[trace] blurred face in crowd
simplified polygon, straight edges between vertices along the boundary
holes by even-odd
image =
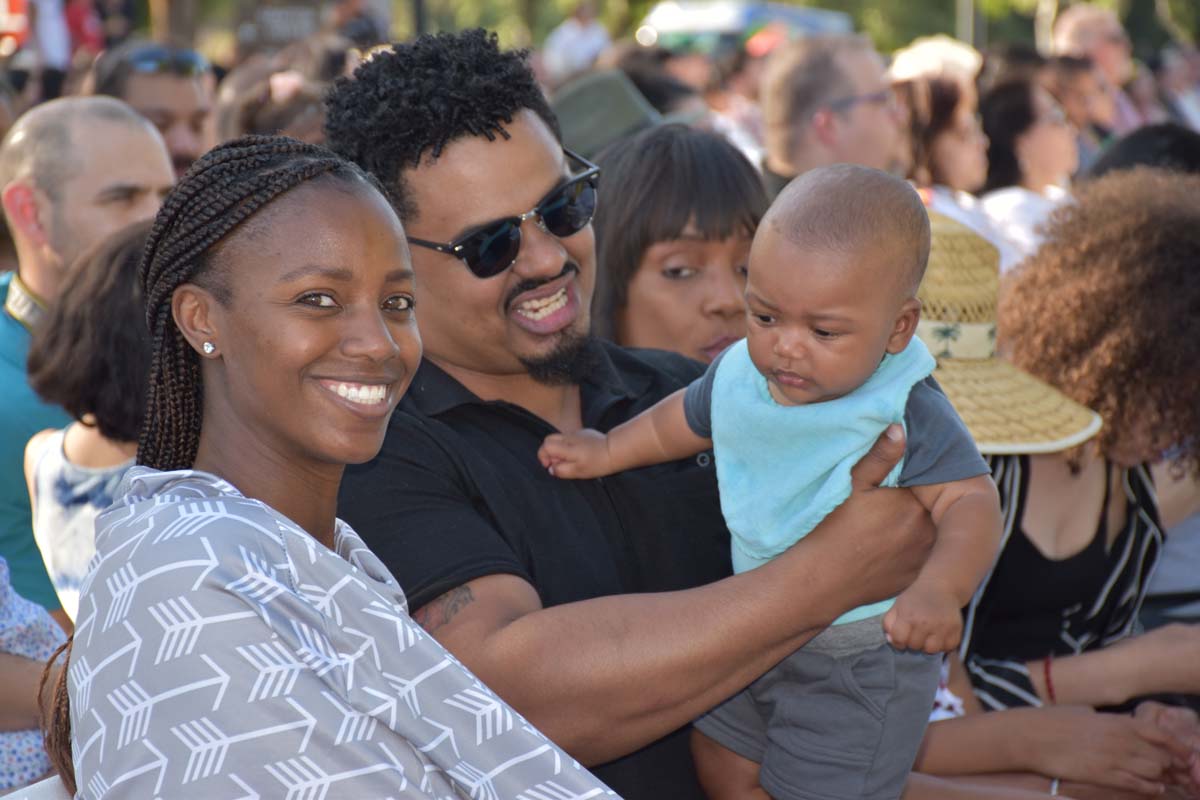
[[[1128,80],[1132,72],[1131,45],[1129,38],[1117,17],[1111,13],[1102,21],[1098,21],[1093,32],[1088,53],[1110,85],[1120,86]]]
[[[595,277],[595,241],[590,223],[573,235],[557,238],[531,217],[520,224],[520,247],[516,260],[506,270],[487,278],[476,277],[460,258],[418,246],[412,247],[421,333],[427,357],[453,373],[495,377],[529,375],[537,366],[556,363],[577,349],[589,331],[589,309]],[[448,144],[436,160],[404,172],[417,214],[404,225],[409,238],[448,243],[494,221],[526,214],[577,171],[546,124],[532,111],[522,110],[506,128],[507,137],[465,137]]]
[[[678,238],[655,243],[646,249],[628,285],[626,305],[616,315],[617,340],[624,346],[670,350],[704,362],[710,362],[728,346],[745,335],[746,326],[743,295],[752,236],[747,232],[724,239],[707,239],[690,223]]]
[[[931,145],[930,160],[937,180],[952,189],[969,192],[979,191],[986,179],[988,166],[987,153],[988,141],[973,110],[961,102],[952,125],[935,138]]]
[[[88,118],[72,135],[73,167],[53,194],[41,216],[51,248],[65,269],[84,250],[114,232],[132,223],[152,218],[175,180],[170,159],[159,134],[148,126]]]
[[[1078,129],[1084,129],[1091,125],[1096,124],[1106,127],[1111,124],[1111,113],[1106,117],[1104,113],[1106,108],[1111,109],[1111,104],[1098,71],[1073,72],[1069,77],[1059,82],[1056,93],[1068,120]]]
[[[1041,192],[1047,185],[1061,183],[1074,173],[1078,165],[1078,155],[1075,134],[1062,109],[1044,89],[1034,87],[1033,103],[1036,116],[1029,128],[1016,139],[1015,147],[1022,174],[1022,185],[1035,191]]]
[[[832,148],[835,162],[853,163],[885,170],[894,170],[901,119],[901,111],[884,69],[882,58],[873,50],[858,48],[841,54],[843,67],[853,89],[848,96],[831,98],[829,105],[835,113]]]
[[[215,97],[215,79],[211,73],[192,76],[167,73],[133,73],[128,79],[122,98],[157,127],[164,139],[177,175],[182,175],[198,157],[216,145],[216,133],[213,112]]]

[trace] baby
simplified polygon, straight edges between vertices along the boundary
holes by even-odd
[[[711,797],[747,797],[761,786],[774,798],[898,798],[917,753],[939,678],[940,655],[961,641],[963,608],[994,560],[1002,529],[996,488],[967,430],[930,376],[936,363],[915,333],[922,306],[916,296],[931,246],[928,216],[917,194],[906,183],[877,170],[839,165],[807,172],[790,184],[770,207],[752,243],[746,289],[748,336],[725,351],[700,379],[607,434],[589,430],[547,437],[538,455],[557,478],[593,478],[714,449],[723,515],[732,534],[732,564],[738,573],[761,565],[801,539],[850,495],[850,469],[892,422],[905,424],[907,455],[884,483],[908,487],[930,513],[937,528],[936,546],[917,580],[895,600],[852,610],[755,683],[697,721],[693,747]]]

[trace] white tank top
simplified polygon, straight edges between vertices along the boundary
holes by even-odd
[[[133,459],[110,468],[84,468],[67,461],[63,448],[66,428],[48,438],[34,460],[32,511],[35,540],[64,611],[74,621],[78,605],[79,589],[95,551],[94,540],[94,522],[98,513],[111,505],[113,495],[123,475],[133,463]]]

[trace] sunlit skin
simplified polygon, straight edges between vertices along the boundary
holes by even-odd
[[[717,240],[706,239],[690,224],[678,238],[655,243],[646,249],[635,273],[629,281],[625,306],[616,313],[617,341],[624,346],[670,350],[707,363],[736,340],[745,336],[746,326],[743,298],[751,239],[749,232]]]
[[[772,397],[782,405],[802,405],[840,398],[864,383],[877,368],[885,353],[899,353],[909,344],[919,318],[920,302],[899,286],[902,266],[892,264],[886,252],[876,253],[862,247],[839,253],[824,252],[794,243],[770,226],[763,226],[756,237],[750,256],[750,271],[746,287],[747,343],[752,362],[765,379]]]
[[[938,179],[944,185],[957,191],[976,192],[985,184],[988,164],[987,157],[988,138],[983,132],[978,120],[970,107],[961,104],[955,115],[953,125],[935,138],[931,145],[931,161]]]
[[[375,456],[382,444],[390,413],[410,383],[422,354],[414,307],[415,285],[401,223],[383,198],[365,184],[355,187],[320,180],[288,191],[217,248],[213,264],[230,289],[227,305],[209,290],[190,283],[178,288],[173,299],[174,316],[193,348],[201,354],[204,341],[214,344],[214,353],[201,357],[204,392],[203,427],[194,467],[221,475],[248,495],[264,500],[329,545],[332,541],[336,494],[345,464],[365,462]],[[372,392],[358,402],[337,392],[342,384]]]
[[[835,114],[839,131],[834,148],[834,162],[854,163],[886,170],[894,169],[896,143],[900,136],[900,129],[903,113],[894,100],[886,103],[860,102],[846,111]],[[872,50],[853,50],[842,55],[843,65],[855,96],[871,95],[890,86],[881,56]]]
[[[152,218],[174,182],[174,175],[161,139],[153,130],[143,125],[97,119],[88,121],[85,128],[76,129],[72,134],[73,158],[78,167],[70,172],[57,193],[59,202],[53,204],[46,197],[42,215],[49,239],[63,270],[87,248],[132,223]]]

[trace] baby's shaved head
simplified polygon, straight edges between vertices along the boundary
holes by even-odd
[[[806,248],[841,254],[864,253],[862,264],[888,270],[898,291],[910,296],[915,294],[923,276],[930,249],[930,226],[926,210],[918,194],[908,183],[879,170],[851,164],[838,164],[805,172],[786,186],[768,210],[763,223],[794,244]]]

